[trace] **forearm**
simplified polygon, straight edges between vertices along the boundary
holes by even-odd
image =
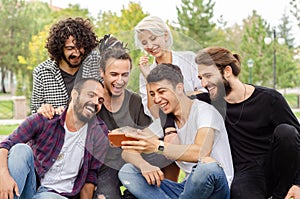
[[[85,184],[80,192],[80,198],[88,199],[92,199],[93,197],[93,196],[95,189],[95,185],[91,183],[85,183]]]
[[[148,165],[149,163],[142,158],[141,154],[134,150],[123,150],[122,153],[122,158],[127,162],[132,164],[138,168],[141,169],[141,166],[144,165]]]
[[[7,162],[8,154],[8,150],[4,148],[0,148],[0,175],[2,175],[2,171],[3,172],[7,171],[8,173],[8,166]]]

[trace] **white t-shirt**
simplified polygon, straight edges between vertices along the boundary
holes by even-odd
[[[86,124],[77,131],[75,132],[71,132],[67,129],[66,124],[64,125],[65,133],[64,143],[59,154],[53,165],[41,180],[41,185],[46,187],[51,190],[55,190],[55,191],[60,193],[65,192],[70,193],[73,189],[74,183],[78,175],[79,171],[82,166],[84,157],[85,144],[86,140],[88,124]]]
[[[218,161],[218,162],[223,168],[226,175],[229,186],[230,186],[232,181],[234,172],[230,147],[228,137],[223,118],[216,109],[212,106],[204,102],[197,100],[193,100],[193,102],[190,113],[188,119],[184,125],[180,129],[176,126],[179,139],[180,139],[181,144],[193,144],[197,133],[198,129],[205,127],[209,127],[215,129],[214,142],[212,148],[211,157]],[[176,161],[179,167],[188,175],[191,173],[193,166],[198,163],[185,162],[181,161]]]
[[[204,92],[208,92],[206,90],[202,88],[201,83],[201,82],[198,77],[198,67],[196,63],[195,62],[195,53],[194,53],[190,51],[172,51],[172,64],[177,65],[181,70],[182,74],[184,78],[184,86],[185,92],[189,92],[196,91],[200,89]],[[147,115],[151,116],[151,114],[147,106],[147,91],[146,86],[147,82],[143,75],[144,74],[140,74],[139,89],[140,95],[142,98],[142,102],[144,106],[144,110]],[[154,59],[154,63],[150,66],[150,70],[152,70],[157,65]]]

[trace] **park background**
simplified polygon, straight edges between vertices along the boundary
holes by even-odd
[[[242,56],[242,70],[240,78],[243,82],[275,88],[283,94],[299,119],[300,71],[300,45],[298,41],[299,35],[295,35],[295,29],[300,31],[300,0],[288,0],[288,6],[283,13],[277,13],[279,21],[275,25],[261,15],[257,10],[253,10],[247,17],[243,18],[241,23],[230,24],[221,15],[215,16],[216,0],[177,0],[175,20],[166,20],[172,31],[174,39],[173,50],[190,50],[195,52],[207,46],[223,46]],[[61,7],[54,5],[52,1],[24,0],[0,0],[0,46],[0,120],[20,119],[14,115],[20,109],[16,108],[14,99],[25,99],[26,106],[25,115],[30,115],[30,102],[32,86],[32,71],[39,64],[49,57],[44,47],[50,26],[62,18],[79,16],[90,19],[94,25],[94,29],[99,38],[109,33],[128,44],[133,61],[133,66],[128,88],[134,91],[138,91],[139,85],[139,71],[137,66],[138,58],[145,53],[134,46],[133,29],[140,20],[149,14],[140,2],[128,1],[127,5],[123,5],[121,0],[122,8],[117,12],[110,10],[101,10],[101,1],[98,1],[99,13],[92,12],[81,4],[76,3]],[[17,125],[0,123],[0,134],[6,134],[12,131]],[[239,8],[233,4],[229,5],[233,12]],[[170,12],[166,6],[164,14]],[[270,12],[272,11],[272,5],[269,6]]]

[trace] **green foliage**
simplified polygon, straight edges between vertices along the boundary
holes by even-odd
[[[212,0],[204,1],[208,3],[206,3],[202,0],[182,0],[181,7],[176,7],[177,11],[178,18],[178,22],[180,26],[178,29],[181,33],[190,37],[194,40],[198,42],[201,46],[205,47],[209,45],[214,36],[214,29],[216,25],[212,20],[213,14],[213,9],[215,4]]]
[[[13,101],[11,100],[0,100],[0,119],[9,119],[13,118]]]
[[[263,41],[267,37],[273,37],[273,31],[262,18],[254,11],[252,15],[247,18],[244,22],[243,26],[245,30],[242,41],[241,46],[241,54],[243,58],[242,65],[244,67],[242,70],[241,77],[244,82],[248,82],[249,72],[247,65],[247,60],[251,58],[254,60],[254,65],[252,69],[253,73],[253,84],[261,85],[269,87],[273,87],[273,72],[274,66],[273,62],[275,52],[276,54],[276,76],[277,88],[294,87],[299,84],[299,73],[295,72],[299,70],[296,63],[293,59],[293,54],[288,45],[280,45],[275,41],[268,45]]]

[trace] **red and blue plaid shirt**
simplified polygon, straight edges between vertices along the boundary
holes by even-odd
[[[0,148],[5,148],[9,150],[11,147],[18,143],[28,143],[31,147],[33,151],[35,159],[34,163],[37,175],[38,175],[39,179],[43,178],[46,172],[51,168],[59,154],[63,145],[65,133],[64,127],[66,112],[67,108],[64,113],[60,115],[56,115],[53,119],[50,120],[39,114],[34,114],[25,119],[25,121],[11,134],[2,142],[0,144]],[[107,137],[108,130],[107,127],[99,117],[94,117],[88,124],[87,140],[85,146],[84,161],[78,175],[71,193],[59,193],[62,195],[68,197],[76,196],[81,190],[85,183],[90,183],[97,184],[97,176],[98,170],[103,163],[109,144]]]

